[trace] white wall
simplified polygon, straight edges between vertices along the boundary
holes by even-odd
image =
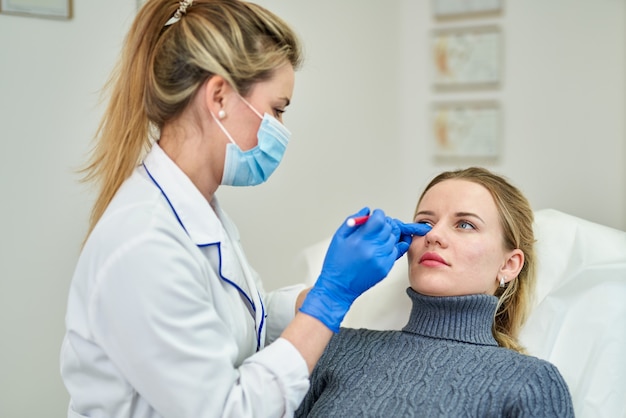
[[[75,19],[60,21],[0,15],[0,189],[2,193],[0,211],[0,417],[60,417],[65,415],[68,397],[59,375],[59,356],[68,286],[86,226],[91,197],[78,182],[74,171],[82,164],[99,117],[98,92],[112,67],[134,6],[134,1],[111,0],[103,2],[74,0]]]
[[[259,1],[292,23],[305,41],[307,61],[297,77],[294,101],[285,119],[293,135],[285,160],[269,183],[252,189],[221,189],[221,201],[238,224],[249,257],[270,288],[296,281],[292,261],[301,249],[330,235],[345,216],[363,206],[382,207],[392,216],[408,219],[421,189],[434,173],[460,164],[440,164],[432,158],[426,117],[429,104],[440,96],[432,91],[428,76],[428,43],[430,32],[435,26],[427,1],[399,1],[325,0],[292,2],[267,0]],[[105,2],[74,0],[74,18],[68,22],[0,15],[0,187],[3,193],[0,216],[0,416],[63,416],[68,398],[57,371],[67,291],[93,196],[80,185],[73,171],[83,162],[102,108],[98,104],[98,91],[112,67],[124,33],[135,10],[135,1],[109,0]],[[620,229],[626,229],[625,48],[625,6],[623,0],[530,0],[523,2],[508,1],[503,16],[471,24],[494,23],[502,28],[505,41],[505,82],[499,91],[492,93],[502,104],[505,116],[505,147],[500,160],[487,166],[508,176],[525,191],[536,209],[551,207]]]
[[[525,191],[536,210],[549,207],[614,227],[626,230],[626,136],[624,128],[625,101],[624,0],[529,1],[505,3],[505,13],[494,18],[435,23],[427,1],[375,2],[343,1],[324,8],[318,3],[263,1],[295,25],[306,44],[308,61],[297,77],[294,103],[285,118],[294,135],[284,162],[269,183],[253,190],[221,190],[222,201],[239,225],[250,259],[270,284],[292,281],[290,260],[304,246],[330,235],[345,216],[363,205],[380,206],[395,217],[409,219],[421,189],[432,176],[442,170],[470,164],[482,164],[509,177]],[[431,86],[428,48],[431,31],[435,28],[492,24],[500,26],[504,40],[504,80],[501,88],[493,92],[435,93]],[[503,155],[496,161],[465,161],[442,163],[434,159],[427,117],[430,104],[439,99],[460,100],[476,97],[493,98],[502,104],[504,122]]]

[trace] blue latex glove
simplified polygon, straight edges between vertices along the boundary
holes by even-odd
[[[315,284],[306,297],[300,311],[318,319],[334,332],[338,332],[340,324],[354,300],[364,292],[387,276],[400,252],[397,247],[404,227],[405,235],[411,231],[388,217],[380,210],[374,210],[365,224],[357,227],[350,227],[344,221],[332,239],[324,261],[321,273]],[[366,215],[370,210],[365,208],[351,217]]]
[[[390,220],[395,223],[400,230],[400,237],[398,242],[396,245],[398,252],[397,258],[401,257],[407,252],[412,241],[413,235],[417,235],[422,236],[426,235],[432,228],[430,225],[423,223],[414,223],[406,224],[402,222],[397,219]]]

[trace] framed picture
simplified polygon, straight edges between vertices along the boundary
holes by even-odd
[[[502,50],[502,36],[500,30],[496,27],[475,27],[471,28],[442,30],[433,32],[431,49],[432,53],[432,70],[435,88],[452,88],[495,87],[501,84]]]
[[[495,102],[462,102],[458,103],[440,103],[433,105],[431,118],[432,124],[432,134],[435,144],[435,157],[481,157],[494,158],[499,155],[501,131],[501,112],[499,104]]]
[[[0,0],[0,12],[9,14],[30,15],[49,18],[66,19],[70,19],[72,14],[71,0]]]
[[[503,5],[502,4],[503,0],[432,0],[432,8],[434,16],[438,18],[459,17],[466,17],[470,15],[484,15],[500,13],[502,10]]]

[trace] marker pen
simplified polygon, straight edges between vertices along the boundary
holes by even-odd
[[[349,227],[353,227],[358,226],[363,224],[369,219],[369,215],[364,215],[366,216],[361,216],[349,218],[346,222],[346,223]]]

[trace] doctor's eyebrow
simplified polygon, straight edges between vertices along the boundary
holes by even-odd
[[[283,97],[278,99],[283,100],[285,101],[285,105],[284,105],[285,107],[289,106],[291,102],[290,103],[290,99],[286,97]]]

